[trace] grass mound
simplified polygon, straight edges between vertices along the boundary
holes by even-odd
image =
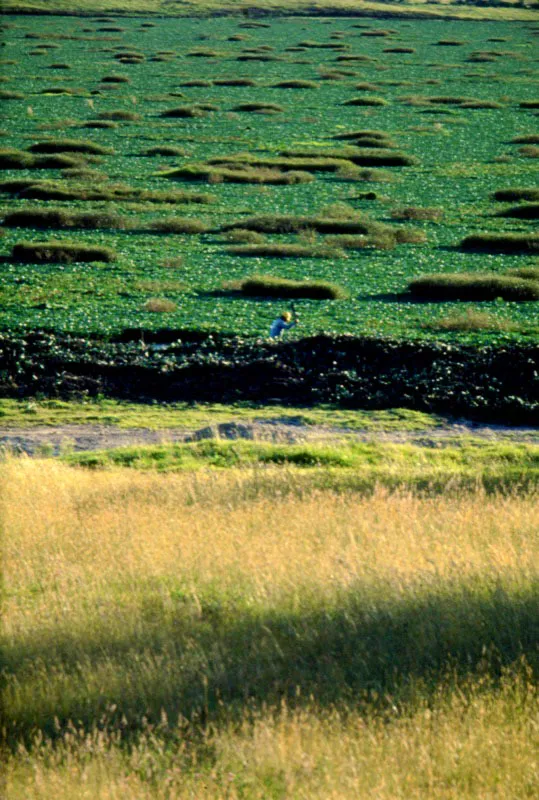
[[[510,233],[504,234],[482,233],[465,237],[462,241],[460,247],[465,250],[472,250],[489,252],[510,253],[522,253],[535,252],[539,251],[539,234],[525,233]]]
[[[232,111],[243,112],[260,113],[264,114],[281,113],[285,110],[281,105],[274,103],[261,103],[254,102],[250,103],[242,103],[234,107]]]
[[[146,149],[143,154],[147,156],[181,156],[185,155],[185,151],[180,147],[162,145],[164,146],[156,146]]]
[[[149,298],[144,305],[144,310],[151,313],[171,313],[177,310],[177,306],[174,302],[164,298]]]
[[[141,115],[135,112],[128,111],[121,109],[116,110],[112,110],[99,113],[98,117],[100,120],[119,121],[133,121],[133,122],[141,120]]]
[[[110,148],[105,147],[89,140],[58,139],[56,140],[50,140],[36,143],[30,146],[29,151],[33,153],[52,153],[73,152],[90,154],[95,155],[111,155],[114,151]]]
[[[392,210],[391,215],[392,219],[405,220],[432,221],[437,221],[441,219],[443,212],[441,208],[426,207],[407,206],[403,207],[399,207]]]
[[[424,275],[413,280],[408,284],[408,290],[417,297],[438,300],[459,300],[480,301],[493,300],[497,298],[512,301],[530,301],[539,300],[539,282],[524,279],[513,276],[507,276],[494,273],[453,273]]]
[[[388,105],[388,101],[383,97],[372,95],[374,96],[361,96],[349,99],[341,104],[344,106],[383,106]]]
[[[150,226],[151,230],[158,233],[191,234],[199,234],[208,231],[208,226],[200,220],[186,217],[169,217],[152,222]]]
[[[102,211],[90,213],[73,212],[63,209],[25,208],[25,209],[8,213],[4,218],[2,224],[7,227],[24,227],[42,229],[54,228],[58,229],[69,228],[92,229],[108,228],[115,229],[127,227],[127,219],[117,214]]]
[[[312,175],[305,171],[297,170],[283,171],[277,168],[267,167],[253,167],[239,163],[233,164],[227,165],[188,165],[162,174],[168,178],[189,181],[205,181],[211,183],[265,184],[272,185],[292,185],[310,182],[314,180]]]
[[[217,86],[242,87],[254,87],[257,85],[256,81],[250,78],[242,78],[234,77],[232,78],[218,78],[213,80],[213,84]]]
[[[514,187],[512,188],[497,190],[492,196],[494,200],[502,202],[521,201],[531,201],[529,202],[539,201],[539,188],[527,187]]]
[[[182,106],[169,109],[162,112],[160,116],[164,118],[199,118],[205,116],[206,112],[201,107],[193,105],[195,106]]]
[[[252,216],[222,226],[223,231],[239,228],[264,233],[297,233],[304,230],[311,230],[321,233],[337,233],[363,234],[378,233],[388,229],[388,227],[374,221],[365,215],[349,216],[344,217],[316,216],[269,215]]]
[[[450,314],[435,321],[431,321],[423,325],[423,327],[432,330],[461,332],[472,331],[510,331],[519,328],[515,324],[505,319],[500,319],[497,315],[469,308],[463,312]]]
[[[535,203],[525,203],[497,212],[496,216],[505,217],[511,217],[525,219],[539,219],[539,202]]]
[[[313,89],[318,88],[318,84],[314,81],[308,80],[295,79],[297,80],[291,80],[281,81],[273,85],[273,88],[292,89]]]
[[[111,248],[87,245],[74,242],[49,240],[42,242],[21,242],[15,245],[12,250],[12,257],[14,261],[26,263],[64,263],[101,261],[108,262],[114,261],[117,257],[116,252]]]
[[[76,184],[67,187],[63,184],[51,181],[38,181],[30,179],[25,180],[0,182],[0,192],[29,199],[68,201],[109,201],[142,202],[176,204],[211,204],[215,202],[215,196],[208,193],[200,193],[184,191],[169,192],[153,190],[147,190],[122,184],[108,184],[101,186],[82,184]]]
[[[287,279],[265,275],[255,275],[240,281],[238,288],[245,296],[291,298],[330,299],[344,299],[348,297],[348,292],[343,288],[330,282],[309,280],[301,281]]]

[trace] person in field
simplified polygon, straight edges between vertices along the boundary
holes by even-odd
[[[298,323],[297,317],[292,318],[291,312],[286,311],[273,321],[270,327],[270,332],[269,334],[270,338],[279,338],[283,332],[296,326]]]

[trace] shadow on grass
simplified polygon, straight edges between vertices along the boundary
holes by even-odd
[[[6,744],[14,749],[21,740],[31,747],[37,729],[53,739],[63,734],[70,720],[87,730],[97,726],[122,732],[122,739],[137,736],[148,722],[158,724],[163,709],[173,724],[180,716],[199,724],[242,718],[246,710],[279,703],[284,699],[293,706],[314,702],[320,707],[339,706],[384,712],[391,705],[403,710],[450,679],[486,677],[495,682],[505,667],[524,657],[533,671],[539,673],[539,584],[530,581],[527,585],[473,582],[442,585],[433,576],[427,586],[416,584],[403,593],[402,588],[359,586],[336,602],[319,602],[302,611],[278,610],[255,612],[216,593],[195,601],[180,589],[168,589],[166,604],[157,584],[149,588],[133,619],[110,616],[108,624],[93,624],[79,634],[67,629],[42,635],[4,648],[3,682],[6,701]]]

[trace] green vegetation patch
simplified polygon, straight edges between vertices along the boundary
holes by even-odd
[[[437,299],[474,300],[492,300],[498,298],[514,301],[530,301],[539,300],[539,283],[533,280],[529,280],[512,276],[502,276],[497,274],[465,273],[454,274],[447,273],[439,274],[425,275],[415,279],[408,284],[408,290],[417,297]]]
[[[112,248],[93,246],[75,242],[49,240],[42,242],[20,242],[13,247],[12,256],[14,261],[25,263],[64,263],[100,261],[109,262],[116,260],[118,255]]]
[[[299,281],[264,275],[254,275],[239,282],[237,288],[241,293],[247,296],[258,297],[301,298],[342,300],[347,298],[349,294],[345,289],[335,284],[325,281],[307,280]]]

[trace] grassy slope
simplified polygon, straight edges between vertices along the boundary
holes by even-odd
[[[363,2],[358,6],[357,0],[321,0],[314,4],[308,0],[261,0],[255,4],[258,11],[274,14],[304,14],[312,16],[318,14],[353,15],[408,16],[419,15],[432,18],[507,20],[536,20],[536,10],[511,7],[465,7],[448,3],[432,5],[422,2],[397,4],[382,2]],[[95,12],[121,14],[155,14],[171,16],[191,16],[217,13],[242,13],[254,5],[248,0],[189,0],[179,3],[167,3],[162,0],[92,0],[86,3],[78,0],[14,0],[3,0],[2,7],[5,12],[90,14]]]
[[[406,409],[368,411],[339,409],[332,406],[322,406],[311,408],[268,405],[260,406],[244,404],[230,405],[218,404],[192,404],[184,403],[147,405],[121,402],[105,399],[87,402],[52,400],[22,400],[0,399],[0,427],[4,428],[90,424],[110,425],[122,428],[148,428],[154,430],[164,430],[168,428],[195,429],[232,421],[246,423],[270,419],[305,425],[320,425],[357,430],[383,431],[400,430],[419,430],[435,427],[441,423],[441,419],[434,415]]]

